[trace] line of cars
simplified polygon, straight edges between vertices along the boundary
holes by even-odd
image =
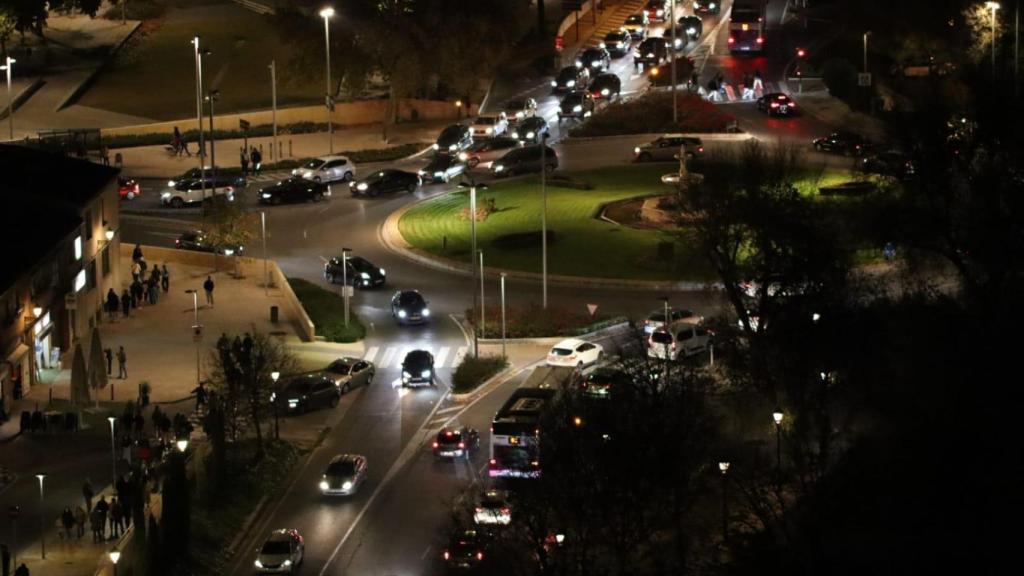
[[[870,141],[862,135],[850,131],[838,130],[812,141],[812,147],[819,152],[859,158],[858,165],[863,172],[890,176],[898,179],[905,180],[913,178],[916,172],[916,165],[911,155],[905,152],[901,147],[886,143],[878,144]]]

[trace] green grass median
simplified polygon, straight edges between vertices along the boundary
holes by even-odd
[[[477,359],[467,355],[456,368],[452,377],[452,392],[459,394],[471,392],[489,379],[498,374],[508,366],[507,359],[501,356],[481,356]]]
[[[344,300],[339,293],[330,291],[303,279],[294,277],[287,280],[315,326],[316,334],[331,342],[339,342],[344,343],[355,342],[364,338],[366,332],[365,328],[356,314],[350,310],[350,317],[348,327],[344,321]]]

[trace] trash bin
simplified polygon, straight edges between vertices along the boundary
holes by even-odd
[[[20,423],[20,431],[23,432],[29,431],[31,428],[31,412],[26,410],[21,412]]]
[[[77,413],[71,412],[66,412],[65,415],[65,431],[72,432],[78,430],[78,417]]]
[[[277,324],[279,319],[279,306],[270,306],[270,320],[272,324]]]

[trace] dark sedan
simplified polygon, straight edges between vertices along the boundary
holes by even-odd
[[[475,530],[458,530],[451,538],[442,556],[446,564],[454,569],[463,570],[474,570],[483,562],[486,542],[481,534]]]
[[[373,173],[364,179],[356,181],[350,183],[350,193],[354,196],[366,196],[375,197],[383,193],[396,192],[402,192],[415,193],[421,182],[417,174],[395,169],[385,169]]]
[[[315,373],[296,376],[288,380],[281,388],[276,398],[280,406],[286,409],[287,413],[300,413],[307,412],[316,408],[329,407],[336,407],[340,401],[341,393],[334,380],[321,373]]]
[[[262,188],[258,199],[260,203],[274,205],[285,203],[291,203],[321,201],[332,194],[327,185],[321,183],[299,178],[289,178],[273,185]]]
[[[473,143],[472,128],[464,125],[458,124],[446,127],[440,134],[433,147],[434,150],[442,154],[454,154],[467,148]]]
[[[618,75],[610,72],[598,74],[589,85],[588,90],[594,99],[604,99],[611,100],[620,94],[621,90],[621,81]]]
[[[588,117],[594,112],[595,106],[595,102],[593,97],[587,90],[579,90],[568,93],[562,100],[559,106],[558,116],[559,120],[566,118],[573,118],[580,119]]]
[[[401,324],[424,323],[429,319],[431,313],[428,306],[428,303],[418,291],[412,290],[398,291],[391,299],[391,306],[393,317]]]
[[[517,138],[520,143],[529,144],[534,144],[538,143],[544,138],[549,137],[550,133],[547,120],[539,116],[535,116],[524,121],[517,127],[512,134],[513,138]]]
[[[605,70],[610,66],[611,61],[611,57],[608,51],[600,47],[593,47],[585,50],[581,53],[576,62],[577,66],[594,71]]]
[[[370,288],[382,286],[386,283],[386,273],[384,269],[376,266],[371,262],[359,256],[351,256],[346,258],[336,257],[331,259],[325,264],[324,273],[325,280],[333,284],[347,281],[349,285],[359,288]],[[343,261],[346,266],[343,271]]]
[[[638,66],[642,65],[646,67],[657,66],[665,62],[668,56],[668,44],[666,38],[657,37],[653,37],[643,40],[636,50],[634,56],[634,66]]]
[[[861,136],[857,134],[848,132],[837,131],[832,133],[825,137],[819,138],[813,141],[813,145],[816,151],[853,156],[859,156],[863,154],[867,146],[866,140]]]
[[[699,17],[693,16],[683,16],[678,21],[678,33],[688,40],[692,41],[699,40],[702,34],[703,28],[703,22]]]
[[[693,4],[693,9],[696,14],[718,14],[720,11],[722,0],[695,0]]]
[[[770,93],[763,96],[757,100],[757,108],[770,116],[786,116],[795,115],[797,105],[788,95],[781,93]]]
[[[238,254],[239,256],[244,250],[244,246],[238,245],[229,245],[219,246],[215,245],[210,237],[200,230],[183,232],[175,241],[175,247],[179,249],[206,252],[216,253],[229,256]]]
[[[424,350],[412,350],[405,357],[402,364],[402,386],[410,386],[420,384],[435,386],[434,359],[433,355],[429,352]]]
[[[861,168],[864,172],[891,176],[900,179],[912,179],[916,171],[914,162],[908,155],[899,150],[885,150],[869,154],[861,160]]]
[[[588,69],[575,66],[567,66],[561,70],[551,83],[552,88],[554,92],[562,92],[574,90],[582,87],[589,81],[590,73]]]

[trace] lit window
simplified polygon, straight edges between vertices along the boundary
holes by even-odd
[[[82,244],[82,240],[81,236],[77,236],[74,241],[74,250],[75,260],[77,261],[82,259],[83,251]]]
[[[50,312],[48,312],[35,324],[34,329],[35,335],[38,337],[46,328],[50,326],[51,322]]]
[[[75,277],[74,284],[74,291],[77,292],[81,290],[85,287],[86,283],[86,272],[83,268]]]

